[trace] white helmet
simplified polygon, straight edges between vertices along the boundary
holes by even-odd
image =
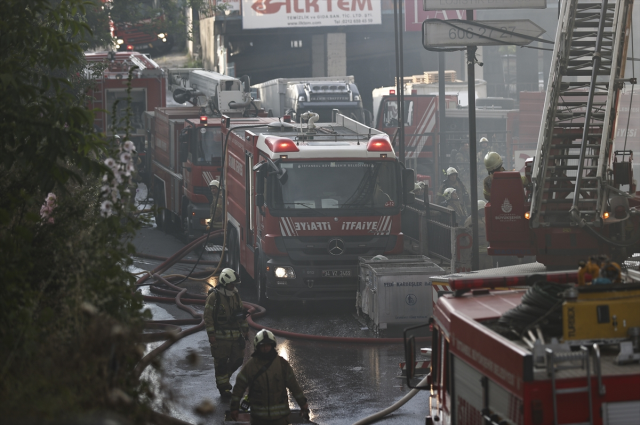
[[[458,174],[457,170],[453,167],[449,167],[446,171],[447,176],[454,174]]]
[[[484,209],[486,205],[486,201],[482,200],[478,200],[478,210],[484,210]]]
[[[485,166],[488,172],[492,172],[499,169],[503,166],[503,161],[501,157],[498,153],[494,152],[490,152],[486,154],[484,160]]]
[[[453,193],[456,193],[456,189],[454,188],[447,188],[443,193],[444,198],[447,200],[451,199]]]
[[[219,276],[218,280],[221,285],[225,286],[228,284],[232,283],[239,284],[240,282],[236,273],[233,269],[229,268],[224,268],[226,269],[223,269]]]
[[[218,188],[220,187],[220,183],[219,180],[214,179],[210,181],[209,186],[214,186]]]
[[[274,334],[270,330],[263,329],[258,332],[254,338],[254,347],[257,349],[259,345],[264,344],[271,344],[274,348],[277,344],[277,342]]]
[[[479,141],[479,143],[488,143],[488,139],[486,137],[482,137]]]

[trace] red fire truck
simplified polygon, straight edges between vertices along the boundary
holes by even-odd
[[[457,108],[457,95],[446,95],[447,108],[445,112],[447,122],[444,135],[440,133],[441,129],[437,95],[427,94],[405,95],[405,145],[406,159],[408,166],[414,167],[419,173],[430,177],[430,181],[437,185],[445,178],[443,171],[450,167],[455,167],[463,181],[469,181],[468,108]],[[476,124],[478,137],[487,136],[491,143],[491,149],[500,153],[505,159],[507,169],[523,165],[524,160],[519,160],[519,156],[524,152],[528,154],[535,150],[536,141],[518,140],[518,122],[522,120],[528,122],[537,120],[535,127],[539,128],[540,114],[536,117],[515,109],[515,102],[510,99],[485,98],[478,100]],[[393,89],[391,94],[382,96],[378,110],[375,127],[387,133],[397,144],[397,97]],[[537,102],[541,105],[544,99],[537,93],[521,93],[521,100],[528,105]],[[481,163],[478,173],[484,176],[484,168]]]
[[[576,282],[577,272],[548,272],[542,264],[529,264],[433,278],[434,284],[448,285],[454,293],[439,296],[430,325],[432,329],[431,372],[420,384],[421,388],[431,392],[426,424],[454,425],[542,425],[552,424],[635,425],[640,417],[640,344],[640,273],[631,269],[623,278],[623,283],[592,285],[577,287],[566,283]],[[407,365],[415,364],[415,327],[406,331]],[[555,305],[546,304],[538,298],[544,289]],[[409,387],[415,385],[414,372],[410,366],[407,371]],[[516,322],[527,309],[533,322]]]
[[[304,124],[291,123],[289,118],[224,119],[223,128],[228,148],[225,183],[230,257],[234,268],[242,268],[255,279],[260,302],[272,300],[349,299],[354,297],[357,289],[358,256],[402,253],[401,211],[404,204],[412,200],[414,187],[414,171],[402,168],[386,134],[338,114],[333,123]]]
[[[166,105],[166,74],[152,59],[138,52],[101,52],[97,53],[86,53],[85,57],[88,63],[104,63],[106,67],[102,74],[92,74],[93,84],[87,94],[92,100],[87,107],[95,114],[94,126],[95,130],[111,136],[114,132],[113,126],[115,121],[116,133],[121,135],[124,131],[127,108],[131,108],[130,138],[135,144],[141,163],[137,169],[140,176],[146,181],[150,169],[145,138],[144,113]],[[127,85],[129,70],[135,66],[139,67],[133,73],[130,103],[127,94]],[[116,116],[112,117],[114,104],[116,108]]]
[[[222,139],[220,119],[213,119],[201,114],[201,107],[166,107],[147,114],[148,137],[150,150],[152,176],[150,190],[156,206],[156,223],[159,229],[180,231],[187,239],[194,237],[206,229],[206,220],[209,216],[209,208],[212,201],[209,186],[209,181],[220,178],[222,163]]]

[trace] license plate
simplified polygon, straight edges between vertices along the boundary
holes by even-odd
[[[147,49],[148,48],[152,48],[152,46],[149,42],[149,44],[136,45],[135,44],[134,49],[139,50]]]
[[[336,278],[345,277],[351,277],[351,270],[322,270],[322,277]]]

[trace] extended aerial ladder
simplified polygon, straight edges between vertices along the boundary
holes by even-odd
[[[548,226],[583,226],[598,227],[603,225],[603,217],[611,190],[611,176],[606,174],[612,157],[612,147],[617,107],[623,79],[633,0],[590,2],[583,0],[567,0],[563,2],[560,17],[562,24],[557,33],[541,128],[532,176],[533,188],[530,213],[531,227]]]
[[[525,220],[510,219],[510,230],[520,230],[518,237],[506,235],[505,218],[500,216],[504,200],[521,198],[513,184],[508,191],[503,183],[507,178],[518,179],[518,175],[495,175],[490,210],[496,226],[487,225],[487,235],[492,254],[524,253],[535,254],[540,262],[553,266],[577,265],[577,259],[600,253],[606,253],[619,258],[626,255],[629,246],[634,253],[640,240],[638,226],[625,226],[632,221],[637,222],[637,210],[629,207],[637,204],[630,194],[620,190],[620,186],[629,185],[632,190],[631,152],[614,152],[613,139],[621,90],[626,82],[635,84],[635,78],[624,80],[631,23],[633,0],[562,0],[541,125],[531,178],[530,199],[525,201]],[[531,238],[521,237],[528,226]],[[616,154],[624,154],[618,163]]]

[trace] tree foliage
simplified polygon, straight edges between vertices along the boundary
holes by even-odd
[[[51,418],[97,409],[112,408],[130,415],[142,415],[137,403],[125,403],[123,393],[134,397],[142,389],[129,372],[140,356],[136,343],[142,317],[140,300],[133,292],[134,277],[126,270],[134,249],[128,241],[140,224],[129,211],[126,180],[116,182],[118,208],[110,215],[104,213],[104,186],[118,177],[116,168],[105,165],[105,158],[122,155],[124,146],[93,131],[93,114],[84,107],[87,85],[82,47],[91,36],[85,6],[95,7],[83,0],[3,0],[0,4],[0,39],[0,223],[0,415],[5,420],[22,422],[27,418]]]

